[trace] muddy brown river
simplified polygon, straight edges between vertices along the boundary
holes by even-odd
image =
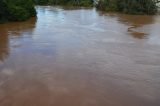
[[[160,106],[160,16],[149,16],[127,15],[115,13],[107,13],[99,12],[94,9],[65,9],[60,7],[38,6],[36,7],[38,14],[37,19],[33,18],[25,22],[14,22],[0,25],[0,106]]]

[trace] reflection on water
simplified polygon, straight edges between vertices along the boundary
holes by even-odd
[[[144,28],[142,27],[146,25],[153,24],[155,22],[154,19],[154,17],[153,16],[149,16],[135,15],[137,16],[127,15],[128,16],[124,15],[119,15],[119,20],[124,23],[130,26],[128,29],[128,31],[133,37],[141,39],[148,37],[146,36],[150,34],[143,32],[144,31],[138,28]]]
[[[0,42],[0,60],[3,61],[8,55],[9,50],[7,49],[9,49],[8,42],[9,44],[8,40],[8,36],[4,34],[6,34],[7,33],[0,32],[1,33]],[[2,36],[3,35],[5,36]]]
[[[147,38],[148,35],[150,35],[149,32],[148,32],[144,29],[142,28],[145,26],[154,24],[156,22],[160,22],[158,21],[159,20],[155,21],[155,18],[159,19],[155,16],[139,15],[128,15],[124,14],[112,13],[106,14],[102,12],[98,12],[101,14],[99,15],[104,15],[104,14],[110,17],[116,18],[114,17],[118,18],[118,21],[123,24],[126,24],[128,26],[128,30],[127,30],[129,34],[133,36],[135,38],[142,39]]]
[[[148,34],[142,32],[138,32],[134,30],[139,27],[136,26],[132,26],[128,28],[128,31],[133,37],[141,39],[147,38],[146,37]]]
[[[0,25],[0,106],[160,106],[160,59],[160,20],[160,16],[146,16],[128,15],[113,13],[106,13],[98,12],[94,9],[66,9],[59,7],[41,6],[37,6],[38,17],[25,22],[11,23]]]
[[[0,61],[2,61],[9,55],[10,49],[10,48],[14,46],[13,42],[11,41],[10,40],[10,39],[14,39],[20,37],[21,37],[22,34],[20,33],[29,33],[27,34],[32,35],[32,33],[31,33],[35,25],[36,19],[34,18],[32,19],[28,20],[30,21],[22,22],[16,22],[5,24],[0,25]]]

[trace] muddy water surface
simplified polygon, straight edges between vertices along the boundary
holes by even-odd
[[[111,13],[106,13],[98,12],[94,9],[81,9],[71,10],[58,7],[44,7],[38,6],[37,9],[38,15],[37,19],[31,19],[25,22],[2,24],[0,26],[0,106],[160,106],[160,16],[145,16],[127,15]]]

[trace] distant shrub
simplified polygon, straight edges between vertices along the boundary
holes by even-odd
[[[52,5],[62,5],[75,6],[86,6],[84,7],[92,6],[93,2],[92,4],[92,0],[35,0],[35,3],[39,5],[49,5],[47,4]]]
[[[155,14],[157,12],[157,8],[156,3],[152,0],[100,0],[99,4],[97,6],[98,9],[106,11],[116,11],[125,13],[134,14]]]

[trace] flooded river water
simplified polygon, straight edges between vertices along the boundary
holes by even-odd
[[[99,12],[94,9],[65,9],[58,7],[38,6],[36,7],[38,14],[37,19],[33,18],[25,22],[19,22],[3,24],[0,25],[0,106],[160,106],[160,16],[146,16],[128,15],[112,13],[105,13]]]

